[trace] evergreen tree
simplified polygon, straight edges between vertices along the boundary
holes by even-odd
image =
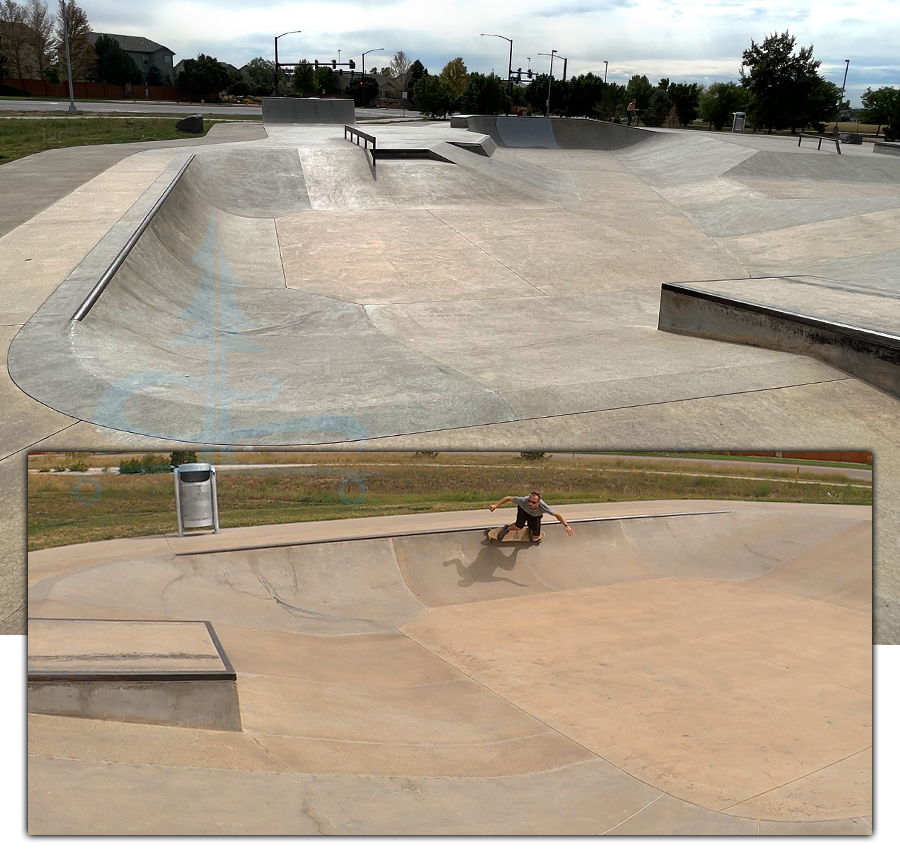
[[[96,63],[90,74],[91,79],[96,81],[119,85],[132,84],[141,84],[145,81],[143,75],[132,57],[121,48],[117,40],[106,34],[99,36],[94,46],[97,57]]]
[[[305,97],[314,96],[318,94],[316,77],[314,67],[304,58],[296,68],[292,78],[292,88],[295,94]]]

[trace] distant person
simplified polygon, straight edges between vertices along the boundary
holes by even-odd
[[[553,516],[564,525],[567,535],[572,536],[573,532],[569,524],[557,513],[542,500],[539,492],[535,491],[526,496],[507,496],[498,502],[490,505],[488,509],[492,512],[501,506],[509,502],[514,502],[518,507],[516,523],[505,526],[498,536],[498,540],[502,540],[507,533],[509,529],[520,530],[527,526],[531,532],[532,538],[537,539],[541,532],[541,517],[546,513]]]
[[[629,103],[626,108],[627,122],[627,126],[631,126],[633,115],[636,109],[636,99],[632,99]]]

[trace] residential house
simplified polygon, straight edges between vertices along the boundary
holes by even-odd
[[[87,37],[93,46],[99,37],[105,35],[115,39],[121,48],[132,57],[138,68],[145,76],[152,65],[157,65],[168,85],[173,85],[176,75],[173,66],[174,51],[145,37],[105,33],[98,33],[90,32]]]

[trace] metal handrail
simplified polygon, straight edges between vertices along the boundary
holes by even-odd
[[[807,139],[818,139],[818,143],[817,150],[820,150],[822,141],[831,142],[835,144],[837,153],[842,154],[839,140],[835,138],[816,135],[812,135],[806,134]],[[802,144],[803,134],[799,134],[798,147]]]
[[[360,131],[354,127],[345,125],[344,128],[345,140],[349,138],[351,142],[359,146],[361,138],[364,142],[363,147],[366,153],[367,162],[369,157],[369,148],[368,143],[371,142],[371,169],[373,174],[373,178],[376,178],[377,145],[375,136]],[[353,139],[354,135],[356,139]]]
[[[192,161],[195,155],[191,154],[148,213],[98,281],[78,308],[72,317],[71,321],[82,321],[86,316],[136,244],[177,183]]]

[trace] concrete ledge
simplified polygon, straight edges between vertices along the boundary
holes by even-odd
[[[875,142],[873,148],[873,152],[877,153],[900,156],[900,143],[886,142]]]
[[[841,369],[900,398],[900,336],[869,330],[840,322],[822,319],[729,297],[694,287],[678,284],[662,283],[658,329],[663,331],[762,347],[813,357]]]
[[[355,106],[352,99],[285,98],[262,98],[262,118],[264,124],[312,124],[339,125],[352,124],[355,120]]]
[[[235,673],[208,621],[130,621],[63,619],[30,619],[28,623],[28,711],[34,713],[222,730],[241,730]]]

